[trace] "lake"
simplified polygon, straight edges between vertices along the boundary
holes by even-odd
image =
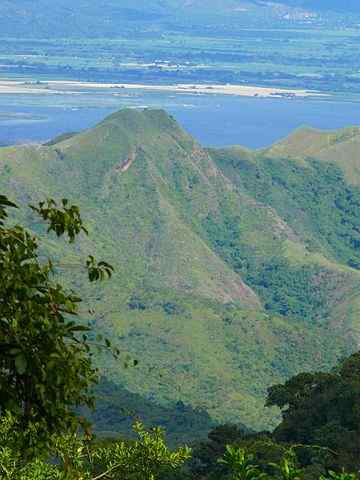
[[[304,124],[323,129],[331,129],[360,124],[360,103],[336,100],[260,98],[239,97],[211,94],[207,95],[135,91],[124,91],[120,93],[96,90],[85,90],[74,94],[39,95],[33,94],[0,94],[0,145],[27,142],[44,142],[62,133],[78,131],[93,126],[107,115],[123,107],[143,107],[164,108],[176,118],[185,129],[193,135],[205,146],[220,146],[239,144],[253,148],[259,148],[269,145],[287,135],[296,128]]]

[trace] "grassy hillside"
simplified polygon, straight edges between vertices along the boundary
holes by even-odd
[[[112,337],[123,353],[139,360],[138,368],[125,369],[122,362],[99,356],[97,360],[105,378],[102,398],[96,418],[100,429],[109,431],[108,406],[135,408],[150,421],[155,418],[151,405],[168,412],[177,405],[184,409],[181,422],[194,422],[194,409],[209,412],[195,415],[200,423],[189,432],[194,436],[215,421],[241,422],[255,428],[273,425],[278,413],[262,407],[266,388],[301,370],[329,366],[339,357],[357,348],[359,340],[358,312],[360,303],[358,185],[349,183],[342,168],[335,161],[287,155],[284,151],[279,158],[271,151],[253,152],[236,147],[224,150],[205,150],[164,112],[155,110],[123,110],[107,118],[93,129],[63,137],[45,146],[27,145],[0,149],[0,189],[19,203],[33,202],[48,196],[69,198],[81,206],[91,237],[81,239],[79,247],[72,251],[53,239],[46,247],[63,265],[76,263],[76,257],[92,251],[114,264],[116,271],[113,281],[94,290],[84,285],[75,271],[58,270],[63,279],[81,289],[87,306],[97,313],[90,318],[97,330]],[[41,234],[41,227],[29,213],[22,218],[34,230]],[[173,438],[181,438],[181,426],[168,422]],[[342,142],[345,146],[351,133],[345,135]]]
[[[297,130],[291,135],[263,152],[264,155],[272,157],[295,157],[298,159],[310,157],[337,165],[342,171],[345,176],[348,183],[356,186],[360,186],[360,163],[358,159],[360,144],[360,127],[347,128],[337,131],[326,131],[318,130],[307,127],[302,127]]]

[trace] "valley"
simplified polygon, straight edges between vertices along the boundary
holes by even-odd
[[[121,431],[127,418],[124,393],[117,397],[116,389],[124,389],[138,397],[144,411],[136,412],[140,417],[153,418],[149,404],[154,403],[168,410],[184,404],[189,410],[183,421],[191,417],[191,409],[204,413],[196,417],[205,423],[192,433],[197,438],[211,422],[239,422],[256,429],[269,428],[278,422],[278,411],[263,407],[266,388],[304,370],[321,369],[330,368],[339,359],[357,349],[359,344],[358,314],[360,305],[359,209],[360,203],[360,178],[357,152],[360,144],[360,133],[358,127],[330,132],[302,128],[272,147],[255,151],[239,146],[217,149],[204,148],[162,109],[124,109],[109,116],[92,128],[54,141],[47,146],[35,144],[0,148],[0,189],[18,204],[34,203],[46,197],[67,197],[80,206],[92,237],[81,239],[76,251],[53,238],[46,243],[48,252],[68,264],[90,250],[110,261],[117,270],[111,282],[93,289],[61,270],[57,273],[70,286],[74,281],[86,301],[86,310],[96,313],[84,316],[98,331],[111,337],[124,355],[139,360],[137,368],[125,369],[121,362],[97,357],[97,361],[109,387],[100,389],[104,411],[99,410],[96,418],[101,430]],[[41,236],[42,231],[33,217],[18,217]],[[179,427],[168,421],[169,436],[179,436]],[[105,419],[110,404],[113,414]]]
[[[43,0],[0,0],[0,480],[360,480],[360,34],[360,0]]]

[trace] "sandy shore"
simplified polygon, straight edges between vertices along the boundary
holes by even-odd
[[[4,81],[0,80],[0,94],[43,94],[58,93],[62,92],[57,92],[50,88],[46,88],[46,84],[40,84],[32,83],[17,81]]]
[[[134,84],[112,83],[102,83],[71,81],[53,81],[34,83],[36,82],[4,81],[0,81],[0,94],[72,94],[87,90],[98,89],[119,90],[123,89],[130,90],[143,90],[152,91],[194,94],[214,94],[240,96],[255,97],[299,97],[303,98],[311,96],[323,96],[325,95],[314,91],[290,89],[235,85],[182,84],[168,85],[154,85]]]

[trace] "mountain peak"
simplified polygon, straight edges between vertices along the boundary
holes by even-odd
[[[176,120],[163,109],[154,109],[146,108],[142,109],[134,108],[124,108],[106,117],[98,126],[107,125],[107,126],[114,125],[120,126],[132,129],[132,131],[136,133],[139,129],[160,130],[172,131],[171,130],[179,131],[180,128]]]
[[[46,197],[68,198],[79,205],[91,236],[81,236],[75,251],[55,239],[45,245],[67,264],[78,263],[77,256],[85,257],[91,252],[115,266],[114,280],[82,292],[97,313],[99,330],[108,331],[121,350],[139,358],[139,364],[155,366],[138,370],[137,375],[120,373],[118,364],[105,365],[109,375],[135,392],[149,392],[160,402],[177,401],[180,390],[185,401],[195,406],[205,405],[214,418],[231,422],[246,419],[253,428],[263,428],[271,419],[271,413],[262,411],[264,390],[267,385],[305,368],[312,369],[314,357],[323,366],[351,345],[359,344],[356,312],[359,301],[358,202],[358,191],[329,163],[330,153],[353,183],[356,177],[360,147],[359,128],[328,133],[302,127],[281,143],[293,152],[300,144],[309,147],[311,137],[317,149],[323,144],[326,157],[299,161],[282,157],[270,162],[267,152],[252,152],[239,147],[205,150],[164,111],[124,109],[109,116],[95,127],[47,146],[29,145],[0,149],[0,189],[17,203],[36,203]],[[81,277],[71,269],[72,280],[82,287]],[[29,227],[38,231],[38,223],[28,216]],[[165,379],[159,379],[158,371],[167,372]]]
[[[57,145],[58,148],[67,148],[71,146],[78,145],[90,144],[98,146],[104,143],[111,143],[114,145],[125,144],[138,144],[147,143],[151,138],[159,140],[161,135],[166,135],[178,140],[192,145],[197,142],[187,133],[183,130],[173,117],[164,110],[160,109],[152,109],[124,108],[111,114],[95,126],[77,134],[68,134],[62,135],[47,143],[46,146],[52,146]]]

